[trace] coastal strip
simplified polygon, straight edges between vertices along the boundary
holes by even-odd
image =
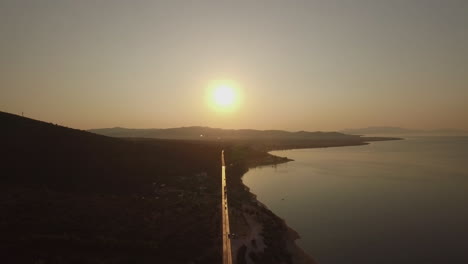
[[[278,263],[313,264],[317,263],[312,257],[296,244],[296,240],[300,238],[299,234],[287,225],[284,219],[277,216],[261,202],[257,198],[243,182],[242,177],[249,169],[264,166],[275,166],[292,160],[286,157],[277,157],[266,152],[278,149],[311,148],[346,146],[366,145],[366,141],[357,142],[308,142],[302,145],[296,142],[292,144],[262,145],[259,149],[259,145],[233,145],[226,150],[226,173],[228,177],[230,198],[231,232],[236,235],[231,241],[233,258],[235,264],[265,263],[274,264]],[[372,138],[368,141],[399,140],[396,138]]]

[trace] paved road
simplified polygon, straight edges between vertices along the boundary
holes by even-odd
[[[228,236],[230,233],[229,218],[227,198],[226,177],[225,170],[224,149],[221,154],[222,166],[222,186],[221,190],[222,194],[222,202],[221,206],[222,216],[222,220],[223,250],[223,264],[232,264],[231,239]]]

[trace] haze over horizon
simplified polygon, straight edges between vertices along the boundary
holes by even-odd
[[[418,129],[433,129],[452,128],[468,130],[468,30],[468,2],[452,0],[376,1],[217,1],[55,1],[22,1],[5,0],[0,3],[0,57],[0,110],[18,114],[79,129],[110,127],[153,128],[200,126],[235,128],[329,131],[382,125]],[[232,112],[215,111],[206,100],[208,87],[215,79],[235,82],[240,105]]]

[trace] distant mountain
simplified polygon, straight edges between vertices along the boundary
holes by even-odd
[[[278,130],[264,130],[242,129],[237,130],[233,129],[227,129],[193,126],[191,127],[187,127],[160,129],[133,129],[117,127],[113,128],[92,129],[87,131],[94,133],[114,137],[127,137],[150,138],[168,139],[199,140],[277,140],[311,140],[324,139],[347,138],[358,138],[354,135],[348,135],[337,132],[311,132],[303,131],[293,132]]]
[[[345,129],[339,132],[348,134],[357,135],[436,135],[453,136],[468,135],[468,131],[461,130],[455,129],[449,129],[427,130],[423,130],[407,129],[399,127],[376,126],[378,127],[372,127],[352,129]]]

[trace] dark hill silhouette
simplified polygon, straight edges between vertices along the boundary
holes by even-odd
[[[0,232],[2,236],[0,257],[3,263],[187,263],[191,261],[210,263],[220,262],[219,223],[218,200],[220,180],[220,146],[213,143],[161,140],[127,140],[108,137],[0,112],[1,167],[0,188]]]
[[[92,129],[87,131],[94,133],[114,137],[134,137],[149,138],[172,139],[199,140],[274,140],[306,140],[329,139],[334,138],[338,139],[347,138],[355,138],[358,136],[352,135],[346,135],[342,133],[334,132],[311,132],[303,131],[293,132],[278,130],[230,129],[227,129],[194,126],[190,127],[186,127],[161,129],[133,129],[117,127],[113,128]]]
[[[150,184],[156,180],[155,176],[168,170],[185,169],[185,166],[180,166],[181,162],[194,171],[206,171],[213,166],[212,161],[219,159],[218,154],[220,147],[213,144],[201,144],[196,142],[178,141],[131,141],[98,135],[84,131],[68,128],[6,113],[0,111],[0,121],[2,125],[0,132],[2,143],[1,151],[6,170],[10,172],[2,177],[2,181],[29,183],[34,183],[86,192],[95,190],[102,191],[116,191],[142,192],[151,190]],[[193,155],[198,151],[203,151],[204,155]]]
[[[362,145],[369,141],[390,140],[394,140],[399,138],[379,137],[363,137],[359,135],[350,135],[337,132],[311,132],[303,131],[293,132],[278,130],[264,130],[242,129],[237,130],[231,129],[225,129],[193,126],[195,127],[188,127],[161,129],[146,129],[110,128],[87,130],[90,132],[113,137],[130,138],[148,138],[167,139],[190,140],[204,142],[218,142],[224,144],[245,144],[258,151],[263,152],[273,150],[299,148],[310,148],[339,146]],[[260,154],[261,159],[265,158],[264,154],[260,153],[255,154]],[[252,163],[259,164],[258,159]]]

